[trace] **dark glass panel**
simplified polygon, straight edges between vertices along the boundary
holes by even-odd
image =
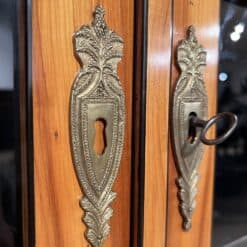
[[[25,33],[21,34],[19,29],[20,13],[19,5],[22,0],[0,0],[0,247],[22,247],[22,208],[21,171],[20,134],[21,129],[20,120],[20,82],[21,80],[19,74],[20,53],[19,48],[20,35],[25,35]]]
[[[220,42],[219,65],[218,94],[218,112],[228,111],[237,114],[239,121],[237,129],[231,137],[225,142],[217,147],[216,158],[215,189],[214,207],[213,228],[213,238],[212,247],[240,247],[247,246],[247,1],[243,0],[221,1],[221,2],[221,29]],[[218,126],[218,133],[222,132],[223,126]]]

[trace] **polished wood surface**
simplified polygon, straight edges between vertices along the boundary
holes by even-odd
[[[122,160],[117,180],[114,186],[113,190],[117,192],[118,196],[113,203],[114,214],[110,222],[111,226],[111,232],[104,246],[108,247],[113,246],[124,247],[129,246],[130,238],[130,219],[131,167],[132,84],[133,50],[133,23],[134,9],[132,0],[104,0],[100,1],[94,0],[41,0],[33,0],[33,49],[33,110],[34,140],[34,164],[35,198],[35,230],[37,247],[66,247],[70,246],[77,247],[84,247],[89,246],[84,236],[85,226],[81,220],[83,212],[79,205],[79,200],[82,195],[72,163],[69,130],[69,102],[72,83],[79,70],[79,65],[73,54],[72,34],[82,25],[92,23],[92,14],[96,5],[102,4],[106,10],[106,20],[110,28],[116,31],[124,39],[124,56],[118,70],[119,74],[126,96],[126,118],[125,141]]]
[[[144,202],[144,232],[143,247],[161,247],[165,246],[166,213],[167,175],[168,140],[168,125],[169,97],[171,46],[171,1],[163,0],[149,0],[148,13],[148,33],[147,68],[146,125],[145,181]]]
[[[192,229],[188,232],[183,231],[181,227],[182,222],[178,207],[178,199],[177,195],[178,189],[174,181],[178,176],[175,166],[173,156],[171,145],[169,145],[169,152],[168,195],[167,228],[167,247],[207,247],[211,246],[211,228],[212,214],[213,192],[214,166],[214,147],[205,146],[203,159],[200,165],[200,179],[198,185],[197,205],[193,216],[192,225]],[[209,106],[208,115],[213,116],[216,110],[217,80],[218,48],[219,22],[219,0],[210,0],[206,1],[198,0],[174,0],[174,12],[173,49],[173,56],[175,56],[175,52],[178,42],[186,37],[186,30],[190,25],[194,25],[196,29],[196,34],[199,42],[203,45],[207,52],[207,65],[204,73],[204,77],[208,94],[208,104]],[[173,87],[178,76],[178,70],[173,61],[172,78],[172,85]],[[214,134],[211,129],[210,137]]]

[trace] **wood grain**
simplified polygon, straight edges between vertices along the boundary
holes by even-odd
[[[179,246],[180,247],[207,247],[211,246],[211,231],[212,211],[214,168],[214,147],[205,147],[203,159],[200,165],[200,178],[198,187],[197,204],[193,217],[192,228],[189,232],[184,232],[181,227],[182,223],[181,217],[179,213],[177,194],[178,190],[174,180],[178,177],[175,167],[171,145],[169,146],[168,204],[167,219],[167,247]],[[175,56],[175,50],[179,41],[186,37],[186,30],[190,25],[194,25],[196,29],[196,33],[199,42],[203,45],[207,52],[207,65],[204,73],[204,77],[208,94],[208,100],[209,106],[208,115],[213,116],[216,110],[217,82],[218,47],[219,23],[219,1],[211,0],[206,1],[196,0],[174,0],[174,18],[173,22],[174,26],[173,35],[173,56]],[[178,76],[178,71],[173,61],[172,78],[172,85],[174,85]],[[211,129],[210,137],[214,134]]]
[[[34,142],[34,153],[35,209],[36,247],[66,247],[70,246],[77,247],[89,246],[84,236],[85,227],[81,220],[83,212],[79,205],[79,200],[82,194],[74,170],[71,158],[69,127],[69,100],[72,83],[80,67],[73,54],[72,34],[83,24],[91,24],[93,12],[97,4],[102,4],[106,11],[106,20],[110,28],[116,31],[123,39],[125,43],[124,50],[124,56],[119,66],[119,74],[126,96],[126,124],[124,149],[119,174],[113,190],[119,195],[112,205],[114,210],[114,214],[111,220],[111,233],[106,242],[105,247],[113,246],[124,247],[129,246],[130,238],[130,230],[131,146],[132,103],[133,31],[133,0],[127,0],[104,0],[100,1],[90,0],[33,0],[33,25],[33,108]]]
[[[168,140],[168,126],[169,94],[171,47],[171,1],[163,0],[158,1],[154,0],[149,0],[148,27],[147,83],[146,110],[146,138],[145,171],[145,183],[144,206],[144,235],[143,246],[148,247],[152,246],[157,247],[161,247],[165,246],[166,213],[167,175]]]

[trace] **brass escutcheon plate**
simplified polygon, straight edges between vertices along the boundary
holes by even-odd
[[[193,138],[189,135],[189,127],[190,115],[192,114],[202,119],[207,119],[208,104],[207,101],[207,94],[203,77],[203,70],[206,65],[206,52],[203,47],[199,44],[195,35],[195,29],[192,25],[188,30],[188,37],[180,42],[177,49],[177,63],[181,72],[178,80],[175,86],[173,95],[172,118],[172,135],[176,165],[179,175],[177,182],[179,189],[178,195],[180,200],[180,211],[183,218],[183,229],[187,231],[192,227],[192,216],[196,206],[197,185],[199,177],[198,170],[203,154],[203,144],[199,141],[200,130],[196,128]]]
[[[72,86],[70,108],[71,133],[73,160],[78,179],[84,193],[83,197],[80,201],[81,207],[85,210],[84,221],[87,226],[86,236],[90,244],[95,247],[101,247],[110,231],[109,220],[113,213],[113,209],[109,206],[116,196],[116,193],[112,191],[112,187],[117,175],[121,158],[124,140],[125,116],[125,100],[124,93],[117,72],[117,64],[122,60],[123,40],[114,32],[108,28],[104,18],[104,10],[102,6],[97,6],[94,15],[94,19],[91,25],[83,25],[74,35],[74,41],[75,53],[77,57],[83,65],[80,70]],[[104,130],[105,148],[101,154],[97,154],[94,149],[94,144],[96,132],[94,124],[101,119],[105,124]]]

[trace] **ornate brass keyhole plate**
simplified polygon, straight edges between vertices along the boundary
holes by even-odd
[[[85,210],[84,221],[88,228],[86,234],[88,240],[92,246],[97,247],[102,246],[111,229],[108,222],[114,212],[109,205],[117,195],[112,191],[112,187],[117,175],[122,153],[124,138],[125,116],[125,102],[123,90],[117,74],[117,64],[122,59],[123,40],[114,32],[108,28],[104,19],[104,11],[103,7],[99,6],[95,9],[94,19],[91,25],[84,25],[74,34],[75,48],[75,52],[79,59],[83,65],[78,74],[72,86],[71,99],[71,132],[73,159],[77,176],[84,193],[84,197],[80,201],[81,206]],[[95,122],[100,119],[105,121],[104,131],[105,145],[104,149],[99,156],[95,151]]]
[[[179,178],[176,180],[179,187],[180,209],[183,219],[183,228],[188,231],[192,225],[192,216],[196,206],[197,185],[199,177],[198,170],[203,152],[203,145],[199,138],[201,129],[190,129],[190,116],[196,116],[202,119],[206,119],[208,110],[207,95],[203,78],[203,70],[206,65],[206,52],[203,47],[199,44],[195,35],[195,30],[192,25],[188,30],[188,39],[182,40],[177,49],[177,63],[181,71],[180,75],[174,90],[173,97],[172,127],[173,131],[172,136],[173,137],[174,151]]]

